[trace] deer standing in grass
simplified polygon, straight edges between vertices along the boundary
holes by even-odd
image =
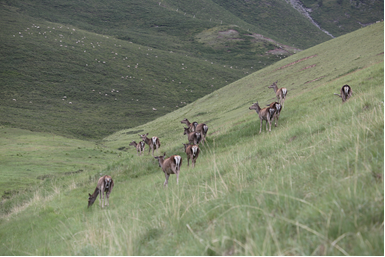
[[[199,146],[195,144],[196,145],[183,144],[184,146],[185,152],[187,155],[188,165],[189,167],[189,163],[190,159],[192,160],[192,164],[193,168],[195,167],[196,159],[198,158],[200,151]]]
[[[343,86],[340,91],[340,94],[333,93],[336,95],[342,98],[342,102],[344,103],[346,101],[351,97],[353,92],[352,91],[351,87],[347,84]]]
[[[266,122],[266,131],[268,130],[267,127],[268,123],[269,125],[269,133],[271,130],[271,120],[274,114],[275,110],[270,110],[273,108],[268,107],[261,109],[258,103],[259,102],[255,102],[251,107],[249,107],[250,110],[254,110],[258,113],[260,120],[260,129],[259,133],[261,133],[262,126],[263,124],[263,120],[267,121]]]
[[[106,175],[99,178],[96,189],[95,190],[93,194],[89,194],[88,205],[88,207],[92,206],[98,195],[100,192],[99,204],[101,201],[101,205],[103,209],[104,207],[103,202],[106,206],[109,205],[109,196],[111,192],[114,185],[114,183],[111,177],[111,176]],[[107,199],[105,201],[104,193],[106,193],[106,197]],[[107,200],[107,203],[104,202]],[[103,200],[102,198],[103,195]]]
[[[165,179],[164,186],[168,186],[168,181],[170,174],[176,174],[177,179],[177,183],[178,185],[179,178],[180,168],[182,164],[182,157],[178,155],[173,155],[168,158],[164,159],[166,154],[165,152],[163,156],[159,156],[153,157],[158,160],[159,164],[159,167],[161,167],[165,175]]]
[[[276,94],[277,99],[280,104],[282,104],[282,107],[284,107],[284,102],[286,98],[288,91],[287,89],[283,87],[284,88],[278,88],[277,84],[278,80],[271,85],[267,87],[269,88],[273,88],[273,89]]]
[[[136,148],[138,155],[139,157],[143,151],[144,153],[145,146],[145,142],[143,141],[139,141],[141,142],[137,143],[134,141],[132,142],[128,145],[133,146]]]
[[[208,126],[204,123],[202,123],[198,124],[197,122],[193,122],[194,127],[195,127],[194,131],[201,134],[201,137],[202,145],[204,145],[205,139],[207,134],[208,128]]]
[[[186,124],[189,128],[189,132],[194,132],[195,130],[195,128],[194,123],[196,123],[196,122],[190,123],[188,119],[186,118],[180,122],[183,124]]]
[[[154,152],[155,148],[157,150],[159,149],[161,145],[158,137],[154,136],[151,139],[147,137],[148,133],[147,134],[141,135],[139,133],[139,135],[145,143],[149,145],[149,154],[152,148],[152,156],[154,156]]]
[[[187,127],[186,129],[184,126],[184,131],[183,135],[186,135],[187,133],[188,140],[190,144],[198,144],[201,140],[201,133],[195,132],[189,132],[189,128]]]
[[[280,113],[282,109],[282,107],[280,103],[276,102],[272,102],[269,106],[268,104],[270,115],[270,116],[272,115],[272,111],[274,108],[274,112],[272,117],[270,118],[273,119],[274,119],[275,123],[275,127],[277,127],[277,123]]]

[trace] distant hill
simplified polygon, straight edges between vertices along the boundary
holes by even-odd
[[[161,116],[247,75],[300,51],[332,38],[315,26],[288,2],[276,0],[262,1],[221,1],[189,2],[173,0],[167,1],[64,1],[26,1],[0,1],[0,19],[2,26],[0,37],[2,61],[0,65],[0,84],[3,92],[0,96],[1,125],[55,133],[80,138],[99,139],[118,130],[139,125]],[[376,1],[350,5],[340,0],[342,8],[332,11],[326,8],[335,2],[318,2],[318,8],[313,2],[303,2],[307,6],[311,7],[318,23],[336,35],[340,35],[358,28],[360,23],[373,23],[384,15]],[[352,19],[343,19],[344,27],[337,34],[335,26],[327,20],[344,12]],[[346,8],[353,8],[348,13]]]

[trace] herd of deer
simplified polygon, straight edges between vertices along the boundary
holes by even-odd
[[[167,158],[165,157],[166,153],[160,156],[154,156],[154,151],[159,149],[161,145],[158,137],[154,136],[152,138],[148,138],[148,132],[147,134],[139,135],[142,140],[138,144],[134,141],[128,145],[135,147],[139,156],[144,152],[146,143],[149,147],[149,154],[152,148],[152,156],[157,160],[165,175],[164,187],[168,185],[168,179],[171,174],[176,174],[178,185],[180,169],[182,162],[182,157],[179,155],[173,155]],[[199,143],[203,145],[208,131],[208,126],[204,123],[199,124],[195,122],[190,123],[186,118],[180,122],[188,127],[184,127],[184,135],[186,135],[189,142],[188,144],[183,144],[185,152],[187,156],[188,166],[191,158],[193,169],[200,152]],[[268,130],[267,125],[269,123],[269,133],[271,130],[271,123],[274,119],[276,125],[281,111],[284,105],[288,90],[285,88],[278,88],[277,81],[267,88],[273,88],[277,98],[278,102],[273,102],[266,107],[262,109],[256,101],[249,109],[254,110],[258,113],[260,121],[260,129],[259,133],[261,133],[263,121],[266,121],[266,131]],[[98,180],[97,186],[93,194],[89,194],[88,207],[92,205],[101,191],[99,202],[101,201],[102,209],[105,205],[109,205],[109,196],[112,190],[114,183],[111,176],[105,175]],[[352,91],[350,85],[344,85],[341,89],[339,94],[334,94],[342,98],[343,103],[352,96]],[[106,198],[105,200],[104,194],[106,194]]]

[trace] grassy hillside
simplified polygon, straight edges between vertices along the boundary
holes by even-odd
[[[168,189],[163,188],[164,176],[154,159],[147,154],[138,158],[133,148],[121,152],[120,159],[100,168],[98,172],[112,175],[115,181],[109,207],[102,210],[96,201],[90,210],[86,208],[87,194],[92,192],[96,186],[95,170],[53,178],[23,199],[16,197],[4,202],[9,204],[8,209],[3,209],[0,221],[0,251],[6,255],[199,255],[384,255],[383,219],[384,211],[383,171],[384,167],[384,103],[383,22],[365,28],[306,50],[237,81],[190,104],[149,123],[113,134],[99,143],[112,151],[140,138],[136,134],[148,132],[159,137],[162,143],[161,150],[170,154],[181,154],[184,160],[178,186],[175,177],[171,176]],[[247,108],[255,101],[266,104],[274,100],[274,92],[266,87],[277,80],[279,86],[287,87],[289,93],[277,127],[259,134],[259,121],[255,112]],[[180,121],[184,118],[207,123],[209,127],[208,142],[203,148],[195,169],[187,167],[181,144],[186,141]],[[335,95],[344,84],[349,84],[354,90],[354,96],[344,104]]]
[[[311,13],[312,18],[324,29],[328,31],[335,36],[339,36],[355,30],[373,23],[384,19],[384,1],[379,1],[357,0],[352,1],[342,0],[303,0],[303,2],[307,8],[311,8],[312,12]]]
[[[65,1],[14,1],[2,0],[0,4],[0,21],[3,26],[0,35],[1,50],[0,81],[3,92],[0,96],[1,125],[43,132],[52,132],[65,136],[87,139],[100,139],[114,132],[146,123],[185,105],[249,74],[304,49],[330,39],[284,1],[279,0],[259,1],[196,1],[188,2],[175,0],[155,1]],[[366,16],[365,21],[377,20],[378,12]],[[360,13],[355,12],[351,17],[360,17]],[[354,26],[341,33],[353,30]]]

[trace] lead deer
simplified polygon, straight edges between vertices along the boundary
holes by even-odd
[[[336,95],[342,98],[342,101],[343,103],[351,97],[353,92],[352,91],[351,87],[347,84],[343,86],[340,91],[340,94],[333,93]]]
[[[186,124],[189,128],[189,132],[194,132],[195,130],[195,128],[194,123],[196,123],[196,122],[190,123],[188,119],[186,118],[180,122],[183,124]]]
[[[190,144],[198,144],[201,140],[201,134],[197,132],[189,132],[189,128],[187,127],[186,129],[184,126],[184,131],[183,135],[186,135],[187,133],[188,140]]]
[[[280,103],[276,102],[272,102],[270,105],[266,105],[269,107],[270,117],[271,115],[272,117],[271,119],[274,119],[275,123],[275,127],[277,127],[277,123],[280,113],[282,109],[282,107]],[[274,109],[273,117],[272,115],[272,111]]]
[[[98,195],[100,192],[99,204],[101,201],[102,208],[104,208],[103,203],[104,202],[105,203],[105,200],[104,193],[106,193],[107,203],[104,205],[109,205],[109,196],[111,192],[114,185],[114,183],[111,177],[111,176],[106,175],[99,178],[96,189],[95,190],[93,194],[89,194],[88,203],[88,207],[92,206]],[[103,200],[102,198],[103,195]]]
[[[128,145],[133,146],[136,148],[138,155],[139,157],[143,151],[144,153],[145,146],[145,142],[143,141],[139,141],[141,142],[137,143],[134,141],[133,141]]]
[[[197,145],[182,144],[184,145],[185,152],[187,155],[188,165],[189,167],[189,162],[190,158],[192,160],[192,164],[193,168],[195,167],[196,159],[198,158],[200,151],[199,146]]]
[[[147,134],[141,135],[139,133],[139,135],[145,143],[149,145],[149,154],[152,148],[152,156],[154,156],[154,152],[155,148],[157,150],[159,149],[161,145],[158,137],[154,136],[151,139],[147,137],[148,133]]]
[[[258,103],[259,102],[255,102],[251,107],[248,108],[251,110],[257,110],[255,111],[259,114],[260,122],[260,132],[258,133],[261,133],[262,126],[263,124],[263,120],[267,121],[266,122],[266,129],[267,131],[267,126],[269,122],[269,133],[271,130],[271,120],[273,116],[273,110],[269,110],[272,108],[268,107],[261,109]],[[275,113],[275,110],[274,111]]]
[[[168,186],[168,181],[170,174],[176,174],[177,179],[177,183],[178,185],[179,178],[180,168],[182,164],[182,157],[178,155],[173,155],[168,158],[164,159],[166,154],[165,152],[163,156],[159,156],[153,157],[158,160],[159,164],[159,167],[161,167],[165,175],[165,179],[164,186]]]
[[[287,89],[283,87],[284,88],[278,88],[277,84],[278,80],[271,85],[267,87],[269,88],[273,88],[273,89],[276,94],[277,99],[280,104],[282,104],[282,107],[284,107],[284,102],[286,98],[288,91]]]

